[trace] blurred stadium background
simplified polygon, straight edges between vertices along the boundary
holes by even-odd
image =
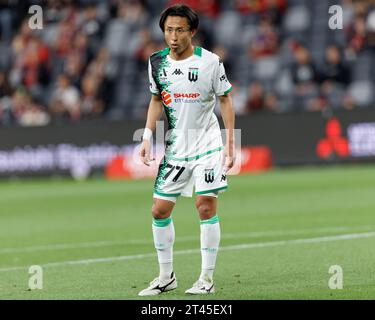
[[[152,181],[136,179],[155,176],[156,164],[150,169],[139,166],[133,157],[137,144],[133,138],[134,132],[144,126],[149,99],[147,68],[148,56],[164,47],[163,36],[158,26],[159,14],[167,5],[184,2],[199,12],[201,21],[195,43],[216,53],[223,59],[232,86],[237,128],[242,129],[240,173],[265,173],[229,177],[231,187],[224,196],[220,209],[223,225],[223,250],[216,277],[221,286],[215,299],[291,299],[374,298],[373,250],[375,231],[374,214],[375,173],[375,0],[190,0],[34,1],[0,0],[0,178],[0,299],[71,298],[133,299],[144,284],[156,274],[157,268],[152,246],[150,214]],[[186,253],[193,248],[199,248],[199,230],[191,199],[181,199],[176,208],[176,269],[180,270],[182,286],[189,286],[199,268],[199,250],[192,253],[195,263]],[[28,267],[33,264],[45,266],[44,290],[27,291]],[[329,267],[335,264],[343,265],[347,290],[330,290],[327,285]],[[343,10],[343,29],[331,30],[328,26],[331,5],[340,5]],[[43,30],[32,30],[29,26],[31,5],[40,5],[43,9]],[[183,299],[183,289],[165,298]],[[67,174],[82,182],[72,181]]]

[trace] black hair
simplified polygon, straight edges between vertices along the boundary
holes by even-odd
[[[160,18],[159,25],[162,31],[164,32],[164,30],[165,22],[168,16],[178,16],[187,18],[188,23],[190,28],[190,30],[197,30],[198,28],[199,22],[199,18],[197,13],[192,9],[188,6],[180,4],[178,4],[173,6],[169,7],[162,12]]]

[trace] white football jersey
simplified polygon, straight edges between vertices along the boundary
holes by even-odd
[[[150,92],[161,97],[168,122],[169,133],[166,137],[166,157],[179,161],[189,161],[223,149],[220,127],[214,111],[217,96],[225,95],[231,91],[232,87],[226,76],[223,64],[217,55],[200,47],[195,47],[193,55],[186,59],[177,61],[172,59],[169,54],[170,49],[168,48],[155,53],[149,59]]]

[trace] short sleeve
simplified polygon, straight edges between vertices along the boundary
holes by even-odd
[[[229,81],[226,75],[225,70],[223,63],[219,58],[216,62],[215,60],[214,70],[213,89],[216,95],[219,96],[225,95],[229,93],[232,89],[232,86]]]
[[[150,91],[153,95],[155,95],[159,96],[159,91],[158,89],[152,73],[152,69],[150,60],[149,58],[148,67],[148,68]]]

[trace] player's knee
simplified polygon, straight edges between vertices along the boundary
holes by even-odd
[[[168,211],[170,210],[166,210],[155,204],[154,203],[151,209],[152,214],[153,218],[158,219],[164,219],[168,218],[171,214],[172,213]]]
[[[211,218],[216,214],[214,206],[211,203],[207,202],[198,202],[196,205],[201,220],[206,220]]]

